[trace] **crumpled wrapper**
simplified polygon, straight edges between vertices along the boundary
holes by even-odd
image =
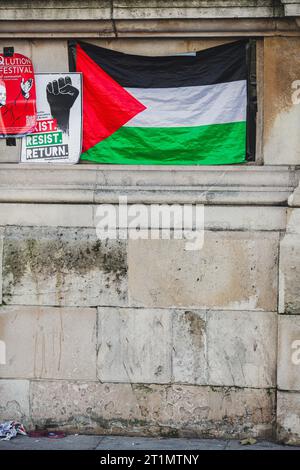
[[[27,434],[23,425],[23,424],[20,423],[16,421],[8,421],[0,423],[0,440],[8,441],[9,440],[14,437],[18,434],[24,435],[28,435]]]

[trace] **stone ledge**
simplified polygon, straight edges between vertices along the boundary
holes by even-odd
[[[0,203],[0,244],[1,242],[1,226],[54,227],[76,227],[95,228],[99,220],[97,213],[100,204],[56,204],[48,203],[47,205],[40,203],[18,203]],[[205,230],[264,231],[284,231],[286,228],[286,208],[281,206],[248,206],[246,210],[243,206],[227,206],[224,211],[224,206],[210,205],[206,205],[204,212],[204,226]],[[160,228],[169,228],[168,220],[161,220]],[[294,230],[298,219],[294,218],[294,225],[292,225],[292,216],[290,220],[289,230]],[[144,229],[151,228],[148,223],[140,227]],[[119,212],[119,205],[114,205],[117,215]],[[195,229],[195,218],[192,225]],[[117,223],[119,229],[118,218]]]
[[[216,18],[210,19],[206,18],[192,19],[150,19],[106,20],[90,19],[62,20],[16,20],[12,21],[0,20],[0,38],[54,38],[76,38],[128,38],[165,37],[169,38],[188,37],[233,37],[248,36],[253,37],[262,36],[287,35],[300,36],[300,23],[298,17],[284,18],[241,18]]]
[[[47,203],[76,203],[80,204],[119,203],[119,194],[128,196],[128,203],[200,203],[218,205],[287,205],[288,198],[298,184],[299,173],[291,167],[242,165],[234,166],[170,166],[146,166],[94,165],[60,166],[36,165],[1,164],[0,181],[0,202]]]
[[[274,2],[270,0],[251,1],[247,0],[231,0],[230,2],[222,0],[192,0],[188,2],[184,0],[147,0],[129,0],[125,1],[115,0],[106,0],[62,1],[44,0],[37,2],[29,1],[25,3],[20,0],[2,0],[0,8],[2,18],[8,20],[16,20],[20,18],[47,20],[51,19],[58,20],[66,19],[70,20],[81,19],[133,19],[170,18],[174,19],[181,18],[221,18],[225,17],[232,18],[238,18],[242,17],[249,18],[274,17],[283,16],[284,12],[282,5],[278,4],[274,8]]]
[[[56,2],[52,0],[36,2],[8,1],[3,0],[0,5],[0,37],[54,37],[89,37],[106,37],[171,36],[187,36],[191,35],[204,36],[211,34],[215,36],[246,34],[254,36],[258,34],[279,34],[287,31],[291,34],[299,34],[299,25],[300,7],[299,2],[292,0],[284,0],[275,4],[272,0],[249,1],[245,0],[237,0],[225,1],[193,0],[188,2],[184,0],[173,1],[159,0],[152,1],[138,0],[121,1],[117,0],[106,0],[64,1]]]

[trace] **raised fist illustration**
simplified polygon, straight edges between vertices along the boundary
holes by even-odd
[[[25,83],[24,79],[23,77],[20,85],[22,93],[25,99],[29,99],[30,95],[30,93],[29,93],[32,87],[33,83],[33,79],[32,78],[28,79]]]
[[[50,108],[52,116],[57,122],[58,128],[62,130],[63,132],[68,133],[69,129],[69,122],[70,110],[79,94],[79,90],[72,85],[71,77],[62,77],[57,80],[48,83],[46,90],[47,94],[47,98]]]

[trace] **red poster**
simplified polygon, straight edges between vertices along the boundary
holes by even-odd
[[[0,53],[0,137],[13,136],[18,137],[26,134],[30,132],[35,128],[36,122],[36,92],[33,66],[31,60],[23,55],[15,52],[11,57],[6,57]]]

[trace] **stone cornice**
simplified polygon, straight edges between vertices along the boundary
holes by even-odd
[[[129,38],[162,37],[186,37],[251,36],[300,35],[300,18],[282,19],[265,18],[255,19],[209,19],[159,20],[117,20],[113,22],[109,20],[83,20],[69,21],[65,20],[57,21],[4,21],[0,20],[0,38],[91,38],[120,38],[125,37]]]
[[[4,20],[90,20],[94,19],[101,20],[127,20],[131,19],[138,20],[160,19],[217,18],[256,18],[279,17],[284,16],[284,11],[293,1],[283,2],[271,0],[146,0],[49,0],[32,1],[13,0],[2,0],[0,5],[1,17]]]
[[[0,202],[65,203],[93,204],[102,203],[118,203],[118,195],[128,195],[128,203],[203,203],[215,205],[225,204],[238,205],[287,205],[288,198],[298,184],[299,176],[294,169],[287,167],[265,166],[247,166],[191,167],[185,166],[181,167],[98,165],[87,165],[65,166],[2,164],[0,174]]]
[[[299,35],[300,27],[300,1],[286,0],[279,1],[267,0],[126,0],[48,0],[37,1],[4,0],[0,1],[0,38],[69,37],[129,37],[190,36],[199,37],[203,36],[274,35]]]
[[[119,20],[182,19],[215,19],[234,18],[238,20],[242,18],[278,18],[294,16],[300,16],[300,0],[147,0],[42,0],[38,1],[34,0],[2,0],[0,4],[1,20],[6,21],[45,21],[104,20],[115,21]]]

